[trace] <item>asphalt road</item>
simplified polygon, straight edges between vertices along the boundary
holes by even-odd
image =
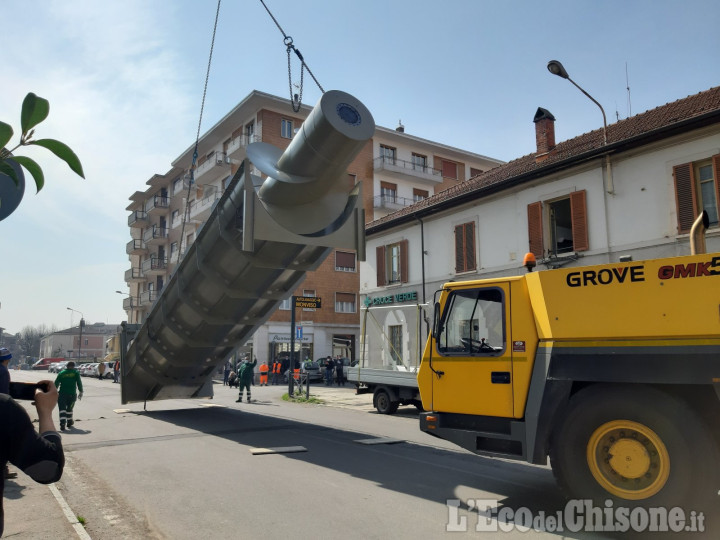
[[[75,406],[76,428],[62,434],[67,458],[65,474],[57,486],[76,516],[82,516],[92,539],[303,538],[455,538],[481,534],[474,530],[480,518],[472,508],[476,500],[494,500],[499,507],[526,508],[535,515],[557,513],[565,504],[548,469],[510,461],[478,457],[419,431],[415,408],[403,408],[394,416],[381,416],[372,409],[370,396],[355,396],[351,388],[329,390],[319,385],[310,391],[327,402],[321,405],[289,403],[280,398],[286,387],[253,387],[254,404],[235,403],[236,391],[216,384],[214,400],[171,400],[142,404],[120,405],[118,384],[86,378],[84,399]],[[596,538],[611,537],[587,533],[515,531],[482,532],[483,538]],[[253,455],[253,449],[304,446],[303,452]],[[45,372],[12,372],[13,380],[28,381],[49,377]],[[485,519],[484,526],[501,530],[507,523]],[[395,443],[364,444],[391,437]]]

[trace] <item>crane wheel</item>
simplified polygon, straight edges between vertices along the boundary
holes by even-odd
[[[683,400],[651,387],[595,385],[578,392],[571,400],[564,418],[552,435],[550,450],[552,469],[560,486],[573,499],[592,499],[601,504],[609,498],[624,506],[679,506],[690,510],[716,501],[720,480],[717,470],[718,448],[706,425]]]

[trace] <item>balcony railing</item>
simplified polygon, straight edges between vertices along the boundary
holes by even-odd
[[[129,255],[137,254],[141,254],[147,251],[147,249],[142,239],[134,239],[127,243],[126,248],[126,253]]]
[[[143,261],[141,266],[142,272],[146,275],[154,273],[160,273],[164,272],[167,268],[167,257],[152,257]]]
[[[145,211],[141,210],[136,210],[131,213],[128,218],[128,226],[132,227],[133,226],[139,226],[147,222],[147,215]]]
[[[145,231],[143,237],[143,241],[147,244],[157,243],[159,241],[166,240],[168,237],[168,229],[165,227],[154,226]]]
[[[160,195],[156,195],[148,200],[145,205],[145,209],[148,214],[152,214],[157,210],[161,210],[166,211],[169,207],[169,197]]]
[[[261,138],[258,134],[254,134],[252,135],[241,135],[234,138],[229,144],[227,150],[227,156],[231,158],[242,159],[244,156],[243,150],[250,144],[254,142],[260,142]]]
[[[439,183],[443,182],[442,172],[440,169],[436,169],[420,163],[394,158],[387,156],[381,156],[374,159],[373,164],[374,170],[381,170],[398,175],[411,176],[417,178]]]
[[[197,168],[195,175],[196,182],[202,180],[203,183],[207,184],[224,177],[230,174],[230,161],[223,152],[215,152],[201,164]]]
[[[132,281],[139,281],[145,279],[141,268],[135,267],[129,269],[125,271],[124,278],[125,276],[125,282],[128,283]]]
[[[142,306],[145,306],[154,303],[157,299],[159,295],[159,291],[149,290],[150,291],[145,291],[141,293],[140,298],[140,302]]]
[[[195,219],[201,214],[207,213],[209,215],[211,209],[214,203],[220,198],[221,194],[218,190],[215,190],[213,194],[209,196],[203,198],[199,200],[192,201],[190,205],[190,209],[189,214],[190,219]]]
[[[380,209],[386,209],[394,211],[404,208],[418,202],[412,199],[390,195],[380,195],[373,198],[373,208]]]

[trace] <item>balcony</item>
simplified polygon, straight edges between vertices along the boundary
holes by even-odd
[[[178,264],[184,254],[186,250],[183,247],[183,249],[179,251],[177,250],[171,253],[170,258],[169,260],[170,264]]]
[[[227,157],[239,160],[243,160],[246,156],[246,149],[248,145],[254,142],[260,142],[261,139],[259,135],[240,135],[232,140],[228,146],[227,151]]]
[[[418,201],[412,199],[390,195],[382,195],[373,197],[373,209],[384,209],[393,212],[411,205]]]
[[[196,221],[203,222],[207,220],[214,206],[215,202],[219,199],[221,195],[220,191],[216,189],[213,194],[196,201],[191,202],[189,214],[189,219]]]
[[[126,248],[126,253],[129,255],[139,255],[147,253],[147,248],[142,240],[143,239],[134,239],[127,243]]]
[[[162,227],[155,225],[153,227],[148,229],[144,232],[143,239],[146,246],[158,245],[163,243],[167,241],[168,235],[168,230],[166,227]]]
[[[382,171],[390,176],[402,179],[411,179],[415,181],[420,181],[434,185],[442,183],[443,179],[441,170],[432,168],[421,164],[399,159],[394,159],[388,156],[381,156],[373,160],[373,167],[374,171]]]
[[[128,227],[141,227],[148,223],[148,218],[146,212],[141,210],[138,210],[131,213],[128,218]]]
[[[217,181],[229,175],[230,173],[230,159],[226,157],[224,153],[219,152],[215,152],[199,166],[197,168],[194,175],[196,182],[207,184]]]
[[[166,273],[167,267],[167,257],[150,257],[152,258],[144,260],[141,266],[142,271],[145,276],[158,275]]]
[[[125,271],[125,283],[144,281],[144,276],[141,268],[136,267]]]
[[[159,214],[163,214],[167,212],[169,207],[169,197],[159,195],[155,195],[145,203],[145,210],[148,216],[153,215]]]
[[[158,291],[151,290],[145,291],[141,293],[140,298],[140,303],[143,307],[151,305],[156,301],[159,295]]]
[[[123,310],[126,311],[130,311],[135,307],[136,307],[132,297],[128,297],[128,298],[123,299]]]

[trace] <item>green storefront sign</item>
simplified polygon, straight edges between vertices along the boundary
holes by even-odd
[[[363,304],[367,307],[378,305],[384,305],[405,302],[417,302],[417,291],[411,291],[409,292],[404,292],[391,295],[376,297],[366,297]]]

